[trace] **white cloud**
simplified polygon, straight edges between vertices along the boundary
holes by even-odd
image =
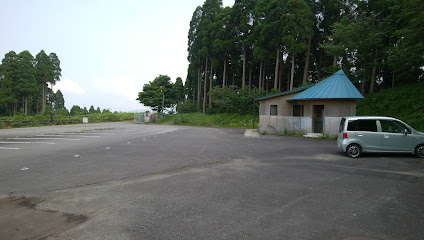
[[[138,92],[142,91],[142,86],[139,86],[135,77],[131,76],[120,76],[122,77],[110,78],[96,78],[93,82],[93,88],[100,92],[105,93],[111,93],[119,95],[125,97],[130,100],[135,100],[138,96]]]
[[[81,87],[78,82],[76,82],[72,81],[69,77],[63,77],[65,78],[58,82],[57,82],[54,88],[56,88],[53,90],[62,90],[60,91],[64,94],[69,93],[71,94],[82,95],[86,93],[86,90]]]

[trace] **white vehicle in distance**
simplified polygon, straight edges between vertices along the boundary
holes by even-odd
[[[356,158],[360,156],[362,152],[389,153],[408,153],[415,154],[417,157],[424,158],[424,133],[417,131],[402,121],[391,117],[365,116],[354,116],[350,117],[343,117],[339,126],[339,132],[337,141],[338,147],[344,151],[349,157]]]

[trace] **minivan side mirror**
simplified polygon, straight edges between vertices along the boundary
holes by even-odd
[[[407,129],[403,129],[402,131],[403,135],[407,136],[406,135],[408,134],[408,130]]]

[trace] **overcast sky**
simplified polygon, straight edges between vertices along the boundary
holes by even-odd
[[[102,109],[109,108],[113,111],[122,111],[145,110],[143,106],[135,100],[145,84],[161,74],[170,76],[172,83],[179,76],[185,82],[188,64],[187,57],[187,36],[192,15],[196,7],[203,4],[205,0],[114,0],[0,0],[0,55],[2,60],[8,51],[20,52],[27,49],[34,57],[43,49],[48,55],[52,52],[57,54],[61,62],[62,75],[61,80],[54,87],[54,91],[60,89],[63,93],[68,111],[74,105],[88,108],[93,105]],[[223,0],[224,6],[232,6],[235,0]]]

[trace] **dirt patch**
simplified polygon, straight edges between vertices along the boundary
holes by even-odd
[[[36,205],[42,201],[36,198],[16,197],[9,197],[4,199],[0,199],[0,239],[45,239],[51,236],[55,236],[73,227],[86,221],[88,218],[83,215],[78,215],[53,211],[37,210]]]

